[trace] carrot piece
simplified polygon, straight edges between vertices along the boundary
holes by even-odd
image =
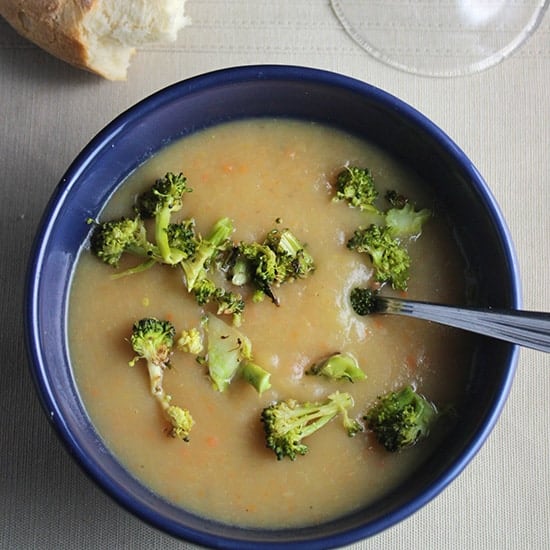
[[[408,369],[413,372],[416,370],[417,366],[416,358],[414,354],[413,355],[412,353],[407,355],[405,359],[405,363]]]
[[[208,436],[206,439],[206,443],[208,447],[213,448],[217,447],[219,443],[219,439],[215,436]]]
[[[378,330],[382,329],[384,325],[384,323],[381,317],[379,316],[373,316],[372,319],[372,323],[375,329]]]

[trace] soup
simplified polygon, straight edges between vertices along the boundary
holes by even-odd
[[[366,432],[348,438],[337,418],[305,440],[310,451],[294,461],[278,459],[266,445],[260,416],[262,409],[277,400],[320,401],[336,390],[351,394],[355,402],[351,415],[359,419],[379,395],[411,383],[441,407],[460,399],[474,348],[465,333],[426,322],[387,316],[357,316],[348,303],[351,288],[371,283],[374,271],[365,255],[347,250],[346,241],[356,228],[365,223],[365,214],[333,200],[335,175],[347,164],[370,167],[380,191],[396,188],[420,206],[433,209],[435,214],[425,226],[421,236],[407,245],[412,260],[408,293],[409,298],[463,304],[467,291],[464,263],[450,230],[422,181],[382,151],[337,129],[302,121],[257,119],[229,123],[206,129],[171,145],[138,168],[117,191],[101,215],[101,220],[131,215],[134,197],[167,172],[184,173],[193,191],[185,195],[179,218],[193,217],[203,235],[220,217],[231,217],[235,225],[234,241],[260,240],[277,224],[291,229],[315,259],[316,269],[312,276],[278,287],[279,307],[267,299],[255,304],[248,298],[240,329],[251,341],[256,362],[271,373],[271,388],[260,395],[242,380],[235,380],[225,392],[215,392],[204,368],[192,355],[175,352],[163,382],[174,403],[189,409],[195,421],[189,443],[167,437],[161,410],[150,394],[147,370],[143,360],[131,368],[127,365],[134,355],[128,341],[134,321],[146,317],[169,319],[179,331],[199,325],[203,312],[185,289],[179,270],[161,266],[119,279],[112,279],[113,270],[86,250],[80,256],[72,286],[69,311],[70,352],[76,380],[86,410],[101,437],[126,468],[154,492],[194,513],[238,526],[277,528],[313,525],[364,507],[394,488],[426,458],[438,441],[437,434],[400,453],[388,453]],[[354,384],[304,374],[314,362],[339,350],[355,355],[367,379]]]

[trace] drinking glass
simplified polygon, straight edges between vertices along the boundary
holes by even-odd
[[[415,74],[448,77],[468,74],[483,70],[496,64],[510,56],[537,28],[550,4],[550,0],[331,0],[332,9],[349,35],[364,49],[374,57],[396,68]]]

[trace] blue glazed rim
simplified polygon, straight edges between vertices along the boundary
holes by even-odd
[[[89,229],[82,224],[77,232],[67,232],[76,221],[98,216],[103,205],[124,178],[140,164],[172,140],[204,128],[204,120],[187,112],[183,125],[173,116],[174,106],[182,101],[190,103],[189,111],[222,94],[225,101],[210,105],[207,125],[217,124],[234,118],[264,115],[265,98],[254,105],[258,85],[274,94],[294,86],[298,105],[287,105],[276,97],[268,108],[274,115],[309,118],[309,104],[315,113],[330,92],[360,102],[366,101],[382,117],[393,117],[408,128],[412,128],[428,142],[427,150],[435,144],[452,170],[460,170],[460,179],[469,181],[481,213],[489,216],[488,227],[498,245],[499,266],[506,275],[499,306],[519,309],[521,300],[518,265],[509,232],[499,207],[485,181],[461,149],[440,129],[415,109],[388,93],[356,79],[322,70],[295,66],[260,65],[223,69],[185,80],[159,91],[130,108],[103,129],[83,150],[66,172],[47,205],[34,242],[26,282],[25,330],[32,374],[42,405],[66,448],[89,476],[122,506],[151,525],[173,536],[201,545],[216,548],[252,549],[261,548],[325,549],[343,546],[374,535],[408,517],[435,497],[459,475],[479,450],[494,427],[509,393],[517,363],[518,347],[502,343],[501,352],[503,369],[490,392],[486,408],[455,455],[423,485],[411,489],[413,496],[377,503],[378,511],[367,509],[325,525],[276,531],[257,531],[222,525],[180,510],[152,494],[129,475],[108,452],[86,416],[73,380],[67,348],[66,313],[69,289],[75,261],[86,240]],[[250,94],[248,105],[240,112],[227,115],[228,103],[233,110],[232,92]],[[173,127],[165,134],[155,132],[151,117],[161,118],[164,124]],[[335,113],[323,115],[323,122],[338,124],[340,115],[336,109]],[[106,178],[101,190],[90,189],[92,177]],[[346,127],[351,131],[361,131],[349,118]],[[365,524],[367,513],[372,518]]]

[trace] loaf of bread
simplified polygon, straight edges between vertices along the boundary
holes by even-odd
[[[110,80],[126,80],[128,67],[135,48],[147,44],[156,44],[174,41],[178,33],[189,21],[184,12],[186,0],[0,0],[0,13],[17,32],[53,55],[75,66],[98,74]]]

